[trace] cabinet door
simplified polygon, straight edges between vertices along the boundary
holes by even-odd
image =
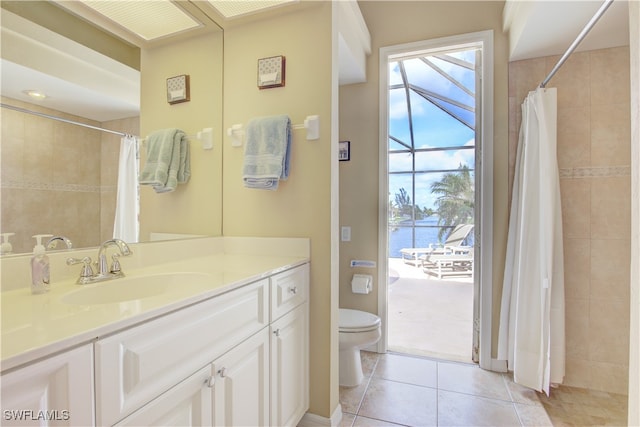
[[[305,303],[273,323],[271,329],[272,333],[271,342],[271,424],[275,426],[296,426],[308,408],[308,305]]]
[[[77,425],[87,426],[94,425],[93,382],[93,354],[92,345],[86,345],[44,360],[1,376],[1,389],[2,425],[42,425],[65,426]]]
[[[207,366],[174,387],[115,425],[129,426],[211,426],[211,403],[212,390],[209,386],[210,368]]]
[[[127,416],[228,351],[236,345],[268,325],[269,311],[269,280],[264,279],[119,333],[96,342],[96,368],[97,402],[96,411],[97,423],[101,425],[111,425]]]
[[[215,379],[213,402],[213,411],[214,425],[223,427],[234,426],[269,426],[269,328],[265,328],[212,363],[212,375]]]

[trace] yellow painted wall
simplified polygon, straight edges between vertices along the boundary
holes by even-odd
[[[220,235],[222,228],[222,210],[220,203],[222,196],[222,51],[223,35],[219,32],[205,35],[161,47],[141,50],[141,105],[140,130],[142,138],[156,130],[168,128],[178,128],[191,135],[204,128],[213,127],[215,136],[213,150],[204,151],[197,140],[191,140],[191,179],[186,185],[179,185],[175,192],[158,194],[149,186],[141,186],[141,241],[148,240],[150,232],[157,232]],[[167,103],[165,79],[182,74],[190,75],[190,101],[172,105]],[[143,147],[141,154],[141,168],[145,163],[145,151]]]
[[[316,114],[320,116],[320,139],[316,141],[305,141],[305,130],[293,130],[290,174],[289,179],[280,183],[277,192],[244,188],[242,180],[243,148],[232,148],[227,137],[224,145],[223,220],[223,234],[233,236],[270,236],[307,237],[311,239],[310,346],[310,412],[328,418],[337,405],[337,328],[334,324],[337,304],[331,278],[332,264],[332,231],[331,212],[332,208],[331,175],[332,164],[337,162],[337,156],[331,136],[332,92],[332,2],[318,2],[314,7],[235,27],[225,29],[224,88],[224,123],[226,128],[236,123],[245,125],[254,117],[288,113],[294,125],[302,123],[306,116]],[[261,90],[257,88],[257,59],[278,55],[286,56],[286,87]]]
[[[372,37],[372,53],[367,60],[367,83],[342,86],[340,90],[340,140],[351,140],[351,162],[340,162],[340,225],[352,226],[352,241],[340,243],[340,306],[377,312],[379,281],[375,270],[350,268],[349,263],[351,259],[377,260],[378,230],[378,213],[379,109],[379,48],[388,46],[494,29],[494,204],[493,208],[494,224],[493,270],[494,274],[493,329],[497,340],[497,322],[499,314],[508,216],[507,205],[508,143],[508,42],[502,31],[502,9],[505,2],[497,1],[420,1],[360,1],[359,5]],[[353,273],[374,274],[375,291],[368,295],[355,295],[351,293],[349,284]]]

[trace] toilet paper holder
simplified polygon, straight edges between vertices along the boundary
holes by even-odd
[[[372,286],[373,278],[371,275],[359,274],[354,274],[351,283],[352,288],[352,292],[358,294],[369,294],[372,290]]]

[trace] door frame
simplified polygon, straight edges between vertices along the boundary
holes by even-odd
[[[394,57],[401,56],[408,52],[431,51],[441,48],[448,50],[456,46],[467,47],[482,46],[482,81],[478,90],[482,93],[480,121],[476,135],[476,182],[480,184],[480,197],[476,199],[476,218],[474,259],[480,261],[474,263],[474,334],[473,353],[478,355],[480,367],[494,370],[491,354],[492,330],[492,307],[493,273],[492,265],[493,239],[493,66],[494,62],[493,47],[493,29],[471,33],[379,48],[379,174],[378,275],[380,287],[378,294],[378,314],[382,321],[382,336],[377,345],[377,352],[386,353],[388,346],[388,310],[387,306],[388,284],[388,84],[388,61]],[[478,349],[475,336],[479,338]]]

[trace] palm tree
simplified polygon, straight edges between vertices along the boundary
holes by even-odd
[[[431,184],[431,193],[437,196],[435,203],[437,213],[439,217],[438,224],[441,227],[437,237],[442,241],[446,234],[450,232],[456,225],[463,223],[473,223],[474,219],[474,194],[475,196],[474,184],[470,170],[466,165],[459,165],[459,171],[445,173],[440,181],[435,182]]]

